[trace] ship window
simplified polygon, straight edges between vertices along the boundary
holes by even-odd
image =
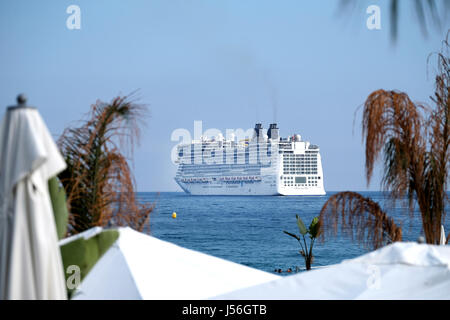
[[[295,183],[306,183],[306,177],[295,177]]]

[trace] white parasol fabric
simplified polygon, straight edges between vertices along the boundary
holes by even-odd
[[[66,299],[65,278],[58,243],[57,234],[51,201],[48,191],[48,180],[65,169],[66,165],[53,140],[44,122],[36,109],[27,107],[9,108],[0,125],[0,251],[0,299]]]
[[[450,246],[445,246],[410,243],[395,243],[355,259],[345,261],[339,264],[286,277],[278,280],[218,296],[214,299],[234,299],[238,300],[251,299],[263,300],[316,299],[410,299],[450,299]]]
[[[441,232],[440,241],[440,245],[445,245],[446,243],[446,239],[445,230],[443,225],[441,225]]]
[[[110,249],[105,253],[82,281],[80,287],[74,294],[73,299],[169,299],[173,300],[184,299],[206,299],[224,293],[278,279],[279,276],[245,266],[179,246],[136,231],[130,228],[119,228],[120,236]]]

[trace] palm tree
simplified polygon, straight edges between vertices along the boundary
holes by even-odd
[[[436,29],[441,29],[443,22],[447,19],[447,14],[450,9],[450,2],[446,0],[441,1],[435,0],[416,0],[412,1],[402,1],[405,2],[413,3],[419,24],[424,35],[427,36],[431,23]],[[389,6],[390,16],[390,27],[391,37],[394,42],[396,41],[398,34],[399,15],[401,10],[400,0],[390,0]],[[340,0],[340,8],[347,11],[356,6],[359,5],[359,1],[351,0]]]
[[[438,67],[435,79],[435,92],[431,99],[435,105],[434,109],[413,103],[406,93],[382,90],[375,91],[368,97],[364,105],[362,124],[362,133],[365,140],[365,167],[367,184],[370,183],[374,167],[380,155],[384,155],[384,175],[382,181],[383,190],[388,191],[392,201],[408,198],[408,206],[412,215],[416,202],[421,214],[423,230],[427,244],[439,244],[441,225],[445,219],[445,205],[449,200],[446,192],[449,178],[450,148],[450,76],[449,36],[447,36],[441,51],[436,54]],[[389,242],[402,240],[402,231],[375,201],[354,192],[341,192],[330,197],[321,210],[320,217],[325,234],[336,233],[338,225],[341,222],[343,231],[357,236],[359,241],[368,243],[375,249]]]
[[[147,223],[153,209],[153,205],[137,203],[135,196],[135,182],[126,157],[121,152],[121,147],[128,146],[131,153],[135,141],[139,136],[139,122],[145,110],[144,106],[132,102],[128,96],[114,98],[110,104],[99,101],[91,107],[91,111],[86,120],[82,121],[80,126],[66,129],[60,138],[58,142],[67,164],[67,169],[58,176],[66,191],[69,210],[69,234],[78,233],[95,226],[129,226],[141,231]]]

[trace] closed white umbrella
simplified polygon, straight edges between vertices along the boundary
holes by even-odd
[[[440,245],[445,245],[446,243],[446,239],[444,227],[445,226],[441,225],[441,232],[440,241]]]
[[[48,180],[65,169],[66,165],[38,111],[34,108],[26,107],[26,100],[24,96],[19,96],[18,100],[19,106],[9,107],[7,112],[0,125],[0,242],[0,299],[66,299],[65,278],[58,244],[58,240],[52,206],[48,190]]]
[[[130,228],[120,228],[118,239],[98,261],[82,281],[79,289],[74,294],[73,299],[189,299],[206,299],[235,290],[274,280],[281,277],[272,274],[199,252],[181,247],[145,234],[135,231]],[[81,234],[61,241],[61,244],[66,244],[81,237],[88,238],[98,233],[98,230],[89,230]]]
[[[301,300],[314,299],[384,299],[450,299],[450,248],[446,246],[397,242],[357,258],[345,261],[339,264],[286,277],[278,280],[218,296],[214,299],[261,300],[280,300],[297,299]]]

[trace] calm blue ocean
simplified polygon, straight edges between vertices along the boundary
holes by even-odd
[[[295,271],[297,267],[304,269],[303,259],[299,253],[300,247],[296,240],[284,234],[283,229],[298,234],[295,217],[297,213],[308,226],[314,216],[318,215],[323,204],[333,192],[329,192],[327,196],[306,197],[298,196],[286,197],[274,196],[191,196],[184,193],[173,193],[138,193],[139,201],[156,202],[156,209],[151,217],[149,234],[163,240],[265,271],[272,272],[280,267],[284,271],[290,268]],[[313,266],[322,266],[338,263],[345,259],[354,258],[368,251],[345,236],[339,235],[335,238],[330,238],[324,243],[316,242],[314,249],[315,260]],[[403,229],[403,239],[409,241],[415,241],[422,234],[420,216],[417,211],[412,220],[409,213],[399,202],[394,208],[381,192],[365,192],[364,195],[372,198],[380,203]],[[450,231],[450,225],[448,217],[445,226],[446,232]],[[172,218],[172,212],[177,212],[177,219]]]

